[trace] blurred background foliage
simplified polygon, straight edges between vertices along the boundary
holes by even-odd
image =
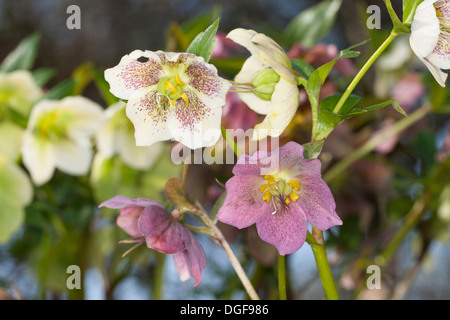
[[[440,88],[413,56],[404,37],[399,39],[362,80],[357,92],[367,104],[394,97],[409,114],[430,104],[432,112],[427,110],[417,122],[399,134],[392,135],[371,151],[347,165],[338,166],[379,132],[388,129],[403,118],[389,109],[366,114],[342,123],[328,138],[321,156],[324,175],[337,200],[337,211],[345,223],[325,233],[330,261],[342,299],[381,299],[450,299],[449,281],[450,251],[449,241],[450,202],[450,140],[448,132],[450,103],[447,89]],[[31,69],[37,83],[46,90],[46,98],[60,99],[69,95],[84,95],[106,107],[116,102],[102,76],[104,69],[116,65],[122,56],[136,49],[184,51],[195,36],[220,16],[219,33],[225,34],[236,27],[251,28],[267,34],[283,46],[292,58],[304,60],[316,68],[348,46],[370,40],[357,48],[361,56],[336,67],[322,90],[323,97],[344,90],[355,71],[390,33],[391,23],[382,1],[230,0],[226,1],[136,0],[101,1],[3,0],[0,4],[0,60],[4,59],[21,43],[25,46],[17,65],[2,64],[3,72],[19,69]],[[0,298],[53,299],[177,299],[246,298],[223,252],[206,237],[199,236],[205,248],[208,264],[200,287],[192,289],[192,282],[180,283],[171,261],[161,254],[141,247],[122,258],[127,248],[117,242],[128,236],[115,225],[116,211],[96,210],[98,203],[117,194],[164,201],[162,190],[167,179],[181,175],[181,168],[172,164],[169,155],[171,145],[167,144],[160,158],[149,171],[128,168],[116,157],[106,160],[88,176],[73,177],[57,172],[49,184],[34,188],[34,201],[27,207],[22,227],[5,243],[0,246]],[[253,229],[238,231],[228,226],[221,226],[262,297],[268,299],[277,299],[276,257],[273,247],[258,240]],[[300,251],[288,257],[288,297],[292,299],[324,298],[309,246],[305,244]],[[211,208],[223,191],[215,179],[224,182],[231,176],[231,165],[190,165],[187,182],[190,196]],[[223,75],[231,79],[239,70],[248,53],[223,42],[225,53],[213,55],[211,61]],[[282,144],[292,139],[302,144],[309,141],[311,118],[305,96],[302,92],[302,103],[294,120],[282,138]],[[223,117],[225,127],[252,126],[258,117],[241,105]],[[382,266],[382,290],[366,290],[366,267],[373,264]],[[83,275],[82,290],[68,290],[66,285],[68,265],[80,265]],[[382,7],[381,30],[370,30],[366,27],[367,7],[374,4]],[[81,9],[81,30],[66,29],[67,7],[76,3]],[[401,1],[393,1],[395,8],[401,13]],[[236,116],[246,120],[236,125]],[[4,192],[8,185],[0,185]]]

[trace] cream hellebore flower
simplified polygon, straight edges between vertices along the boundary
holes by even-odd
[[[173,139],[182,143],[192,149],[211,146],[217,142],[221,135],[220,125],[221,125],[222,108],[225,104],[225,98],[230,86],[229,82],[218,76],[217,69],[212,65],[205,62],[203,58],[187,53],[156,52],[135,50],[121,59],[119,65],[105,71],[105,79],[110,83],[110,91],[116,96],[127,101],[126,114],[135,126],[136,146],[149,146],[156,142]]]
[[[12,160],[16,160],[19,156],[23,132],[23,128],[14,122],[18,115],[26,120],[33,105],[43,94],[41,88],[35,82],[30,72],[23,70],[7,73],[0,73],[0,152]]]
[[[27,129],[24,136],[22,151],[24,165],[29,171],[33,182],[37,185],[42,185],[50,180],[56,168],[70,175],[83,175],[89,171],[92,155],[91,138],[103,123],[104,117],[103,109],[97,104],[86,98],[80,96],[76,97],[67,97],[60,101],[44,100],[35,105],[31,113]]]
[[[298,90],[296,77],[292,71],[292,65],[289,58],[281,47],[273,40],[262,33],[258,33],[253,30],[247,30],[239,28],[230,32],[227,37],[246,48],[250,51],[251,55],[244,64],[241,70],[235,77],[235,86],[240,97],[251,109],[260,114],[267,115],[263,122],[255,126],[255,131],[253,137],[254,140],[260,140],[266,138],[267,136],[278,137],[288,125],[294,116],[300,102],[299,90]]]
[[[410,45],[414,52],[427,67],[433,75],[437,82],[443,87],[445,87],[445,82],[448,76],[443,70],[450,70],[450,2],[447,0],[424,0],[417,8],[411,27]]]
[[[106,109],[105,114],[107,121],[96,135],[96,143],[99,153],[110,159],[113,155],[118,154],[125,164],[130,167],[140,170],[144,170],[148,169],[153,165],[160,155],[163,149],[163,143],[159,142],[146,147],[138,147],[135,142],[133,125],[130,120],[126,117],[125,110],[126,104],[123,102],[119,102],[112,105]]]

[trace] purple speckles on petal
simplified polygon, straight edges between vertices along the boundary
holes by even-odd
[[[189,66],[185,72],[186,75],[189,79],[189,85],[199,92],[212,98],[219,98],[224,84],[217,75],[217,71],[212,69],[204,63],[195,62]]]

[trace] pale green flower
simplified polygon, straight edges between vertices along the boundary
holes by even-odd
[[[0,243],[4,243],[9,240],[12,235],[16,232],[23,223],[25,215],[24,208],[31,203],[33,195],[33,190],[32,185],[26,173],[12,161],[0,153],[0,237]]]
[[[129,167],[140,170],[145,170],[150,168],[159,157],[163,149],[163,143],[159,142],[155,143],[150,146],[136,146],[134,134],[134,128],[132,123],[126,116],[125,109],[127,105],[123,102],[119,102],[106,109],[105,114],[107,121],[100,131],[96,134],[96,144],[99,152],[109,159],[117,153],[124,163]]]
[[[258,33],[253,30],[242,29],[238,28],[230,32],[226,37],[250,50],[251,55],[244,64],[241,70],[235,77],[235,86],[240,97],[251,109],[260,114],[267,115],[261,124],[256,125],[253,139],[258,140],[264,139],[268,136],[276,137],[280,135],[288,125],[294,116],[299,105],[300,99],[296,76],[293,74],[291,61],[282,48],[273,40],[262,33]]]
[[[0,73],[0,153],[12,160],[16,160],[20,154],[21,142],[24,129],[17,124],[18,119],[26,120],[33,105],[43,94],[41,88],[37,86],[30,72],[22,70],[9,73]]]
[[[22,149],[23,163],[30,173],[33,181],[37,185],[44,184],[50,180],[56,168],[70,175],[85,175],[89,170],[92,158],[92,152],[91,137],[95,135],[99,128],[103,125],[104,119],[103,109],[97,104],[86,98],[79,96],[77,97],[67,97],[60,101],[44,100],[35,105],[31,113],[27,129],[25,132]]]
[[[43,94],[42,90],[35,82],[30,72],[24,70],[20,70],[9,73],[0,73],[0,122],[11,118],[10,112],[16,112],[25,117],[28,116],[32,106]]]

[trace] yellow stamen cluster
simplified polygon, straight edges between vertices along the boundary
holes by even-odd
[[[283,200],[286,205],[290,204],[291,202],[295,202],[300,198],[296,192],[300,191],[301,187],[300,183],[295,180],[290,180],[286,182],[282,179],[277,180],[274,176],[270,175],[265,175],[263,179],[268,181],[259,188],[262,195],[263,193],[262,199],[268,203],[269,203],[273,195],[278,196]]]
[[[183,88],[186,84],[180,79],[178,75],[176,75],[174,81],[175,79],[176,84],[174,84],[168,80],[167,79],[164,83],[164,92],[168,92],[168,99],[171,106],[175,105],[178,98],[182,98],[185,102],[186,108],[189,104],[189,100],[187,95],[183,91],[182,86]]]

